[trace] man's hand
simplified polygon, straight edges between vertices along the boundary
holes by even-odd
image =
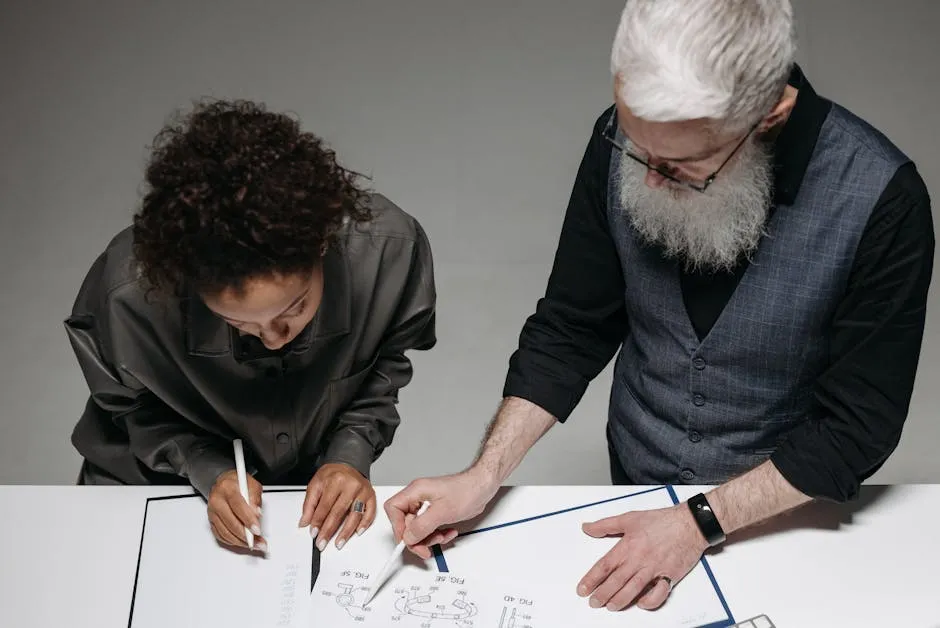
[[[686,503],[668,508],[645,511],[635,511],[585,524],[582,528],[586,534],[598,538],[622,534],[621,540],[590,569],[578,585],[577,592],[582,597],[591,596],[590,605],[595,608],[606,607],[610,610],[621,610],[635,601],[640,608],[651,610],[663,605],[671,590],[671,585],[659,576],[666,576],[676,585],[694,567],[707,547],[707,542],[699,530]]]
[[[260,523],[262,486],[253,476],[247,475],[250,504],[243,499],[238,484],[237,473],[235,469],[222,473],[217,479],[208,496],[208,516],[212,532],[220,543],[233,547],[248,548],[245,527],[251,530],[254,536],[254,547],[262,552],[267,550],[266,542],[261,536]]]
[[[457,536],[457,530],[451,527],[440,529],[444,526],[461,522],[479,515],[498,490],[498,483],[478,469],[472,468],[459,474],[415,480],[385,503],[384,509],[391,522],[396,542],[403,539],[410,551],[424,559],[431,558],[431,546],[449,543]],[[431,504],[421,517],[415,519],[415,514],[425,500]]]
[[[316,538],[316,545],[321,553],[343,523],[336,540],[336,548],[340,550],[354,533],[361,534],[373,524],[376,514],[376,499],[374,490],[369,480],[353,467],[342,463],[329,463],[321,466],[308,484],[299,527],[310,525],[310,535]],[[357,500],[363,502],[365,509],[362,513],[352,511],[352,506]]]

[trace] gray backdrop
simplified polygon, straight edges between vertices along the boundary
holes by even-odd
[[[88,393],[61,326],[85,271],[110,237],[128,223],[138,198],[146,146],[171,110],[201,96],[253,98],[298,113],[307,128],[327,138],[346,165],[373,176],[374,185],[425,224],[433,245],[440,299],[439,346],[429,354],[415,354],[416,379],[402,394],[403,423],[393,446],[375,466],[376,484],[403,484],[417,475],[456,471],[470,459],[499,398],[506,365],[520,328],[544,288],[572,180],[595,117],[612,101],[607,59],[622,0],[531,0],[458,2],[454,0],[251,2],[247,0],[61,2],[18,0],[0,8],[0,250],[0,312],[4,324],[0,392],[0,483],[72,483],[79,461],[68,439]],[[935,197],[940,191],[940,134],[937,129],[939,3],[929,0],[800,0],[796,5],[801,43],[799,59],[817,90],[845,105],[881,128],[917,161]],[[538,484],[607,483],[604,419],[611,372],[607,368],[592,386],[568,424],[554,429],[527,458],[510,482]],[[925,344],[909,422],[898,450],[873,482],[939,482],[940,332],[936,319],[940,311],[936,288],[932,293]]]

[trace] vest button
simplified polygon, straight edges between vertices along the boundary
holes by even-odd
[[[286,432],[282,432],[277,434],[276,439],[279,444],[287,444],[289,441],[289,436]]]
[[[694,479],[695,475],[692,471],[688,469],[681,470],[680,477],[686,481],[690,481]]]
[[[694,405],[699,406],[703,406],[705,403],[705,398],[700,394],[695,394],[693,398],[693,401]]]
[[[693,358],[693,366],[698,370],[703,370],[706,364],[704,359],[700,357]]]
[[[702,434],[697,431],[692,430],[689,434],[689,440],[696,443],[701,441],[702,439]]]

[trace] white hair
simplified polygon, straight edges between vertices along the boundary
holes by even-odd
[[[623,82],[618,95],[635,116],[651,121],[666,122],[704,118],[714,120],[725,129],[739,131],[751,126],[767,114],[780,98],[794,60],[796,46],[792,8],[788,0],[627,0],[616,33],[611,55],[611,72]]]

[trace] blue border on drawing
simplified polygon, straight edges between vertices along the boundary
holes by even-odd
[[[457,538],[496,530],[574,511],[592,507],[662,490],[666,490],[674,504],[680,504],[677,494],[671,485],[666,485],[642,490],[619,496],[525,518],[491,526],[471,530],[459,534]],[[706,559],[703,556],[700,560],[724,610],[728,618],[694,628],[728,628],[736,624],[733,615]],[[449,572],[449,568],[444,556],[443,551],[439,545],[432,548],[439,572]]]

